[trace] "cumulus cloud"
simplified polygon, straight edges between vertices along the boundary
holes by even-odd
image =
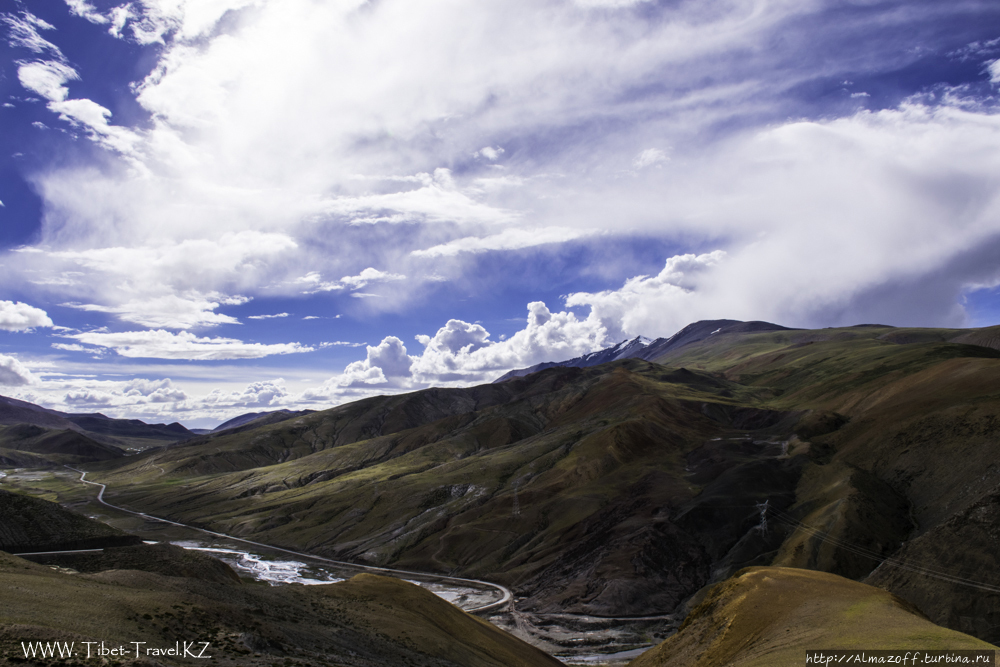
[[[370,386],[385,389],[416,388],[443,383],[464,383],[484,381],[512,368],[534,365],[540,362],[567,359],[600,349],[610,341],[607,329],[594,315],[581,320],[574,313],[565,311],[552,313],[542,301],[528,304],[528,315],[525,328],[500,341],[491,340],[489,333],[482,325],[451,319],[433,335],[419,335],[415,338],[424,348],[421,355],[410,355],[402,341],[394,336],[387,337],[377,346],[367,346],[367,359],[349,364],[341,375],[331,378],[321,386],[303,393],[303,398],[310,400],[330,399],[341,394],[342,389]]]
[[[0,329],[11,331],[24,331],[38,327],[52,327],[53,323],[45,311],[23,303],[0,300]]]
[[[22,386],[34,383],[35,379],[30,370],[15,357],[0,354],[0,385],[7,386]]]
[[[90,386],[71,390],[65,393],[63,400],[68,406],[85,407],[89,409],[114,407],[118,408],[144,406],[150,404],[175,404],[188,398],[187,394],[173,384],[170,378],[153,379],[137,378],[124,382],[103,381]]]
[[[112,349],[119,355],[127,357],[188,360],[207,360],[252,359],[275,355],[294,354],[314,351],[315,348],[297,343],[268,344],[248,343],[235,339],[218,337],[214,338],[200,337],[185,331],[176,333],[160,330],[115,333],[91,332],[68,334],[64,337],[78,340],[85,344]]]
[[[402,379],[408,379],[413,361],[407,354],[406,348],[401,340],[393,336],[388,336],[378,346],[367,346],[367,358],[363,361],[354,362],[347,366],[338,384],[342,386],[350,386],[372,384],[397,383]]]
[[[582,319],[570,311],[551,312],[543,302],[533,302],[528,305],[528,315],[525,328],[501,341],[490,341],[487,332],[480,326],[452,320],[432,337],[422,337],[419,341],[425,345],[424,353],[414,361],[413,374],[426,381],[482,380],[501,370],[576,357],[602,348],[611,341],[608,330],[600,320],[592,315]]]
[[[281,403],[282,399],[286,398],[289,394],[284,384],[284,380],[280,378],[273,381],[260,381],[249,384],[241,391],[234,391],[228,392],[216,390],[207,395],[201,402],[207,406],[226,407],[259,408],[273,407]]]
[[[713,277],[711,272],[727,257],[725,252],[718,250],[700,255],[686,254],[669,258],[661,272],[654,276],[638,276],[630,279],[619,289],[595,293],[573,293],[566,298],[566,306],[590,306],[592,317],[600,321],[608,332],[609,339],[616,341],[642,334],[653,336],[670,333],[693,320],[688,318],[703,319],[698,312],[708,312],[716,305],[697,303],[706,297],[699,288]]]

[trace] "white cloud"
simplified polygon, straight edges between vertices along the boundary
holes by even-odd
[[[110,22],[109,18],[99,13],[97,9],[91,5],[85,0],[64,0],[70,9],[71,13],[87,20],[92,23],[100,25],[107,24]]]
[[[638,335],[656,336],[670,333],[690,322],[688,318],[703,319],[697,312],[709,312],[718,305],[712,303],[700,304],[699,301],[707,298],[697,288],[712,277],[711,271],[727,258],[725,252],[718,250],[700,255],[689,254],[672,257],[666,261],[663,271],[654,276],[637,276],[626,281],[622,288],[598,293],[577,293],[569,295],[566,300],[566,306],[590,306],[592,317],[602,322],[611,340],[617,341]],[[722,318],[724,313],[716,316]]]
[[[652,1],[650,0],[573,0],[580,6],[588,8],[610,8],[614,9],[621,8],[630,7]]]
[[[541,362],[567,359],[600,349],[609,343],[608,332],[600,320],[593,316],[581,320],[571,312],[552,313],[541,301],[528,304],[528,317],[524,329],[501,341],[490,340],[490,335],[481,325],[452,319],[433,336],[421,335],[416,339],[425,349],[421,355],[409,355],[403,342],[394,336],[387,337],[377,346],[367,346],[367,359],[349,364],[341,375],[332,377],[320,386],[303,394],[303,398],[309,400],[329,400],[342,395],[342,389],[376,386],[380,389],[418,388],[435,384],[464,384],[491,380],[501,372],[514,368],[533,365]]]
[[[227,392],[219,390],[213,391],[200,402],[208,406],[227,407],[260,408],[275,407],[281,404],[283,399],[289,396],[282,378],[272,381],[263,381],[251,383],[242,391]]]
[[[655,148],[649,148],[640,152],[633,160],[633,166],[637,169],[641,169],[659,164],[665,162],[669,159],[663,150]]]
[[[342,388],[355,387],[363,387],[367,385],[380,385],[392,387],[398,387],[410,381],[410,371],[413,361],[407,354],[406,348],[401,340],[393,336],[388,336],[378,346],[367,346],[367,359],[349,364],[341,375],[331,378],[318,388],[305,392],[304,397],[310,400],[323,400],[338,395]]]
[[[89,347],[77,344],[52,343],[52,347],[55,349],[72,352],[79,352],[88,353],[97,356],[105,354],[107,350],[103,348]]]
[[[1000,83],[1000,59],[988,63],[987,70],[989,72],[991,79],[992,83]]]
[[[7,355],[0,354],[0,385],[7,386],[22,386],[32,384],[36,381],[31,372],[27,367],[14,357]]]
[[[78,79],[78,73],[71,67],[61,62],[55,61],[37,61],[21,64],[18,68],[18,79],[23,87],[36,93],[49,101],[58,102],[65,100],[69,92],[65,85],[68,81]]]
[[[489,379],[499,371],[533,365],[541,362],[568,359],[600,349],[610,343],[609,331],[600,320],[592,315],[583,319],[568,311],[552,313],[543,302],[533,302],[528,305],[528,316],[525,328],[499,342],[489,340],[488,335],[483,326],[452,320],[432,337],[422,337],[418,340],[426,346],[423,354],[415,359],[412,370],[415,377],[426,382],[465,380],[478,381]]]
[[[285,318],[290,315],[287,313],[279,313],[277,314],[258,315],[248,316],[247,319],[262,320],[268,319]]]
[[[213,300],[196,293],[187,293],[183,295],[167,295],[130,301],[117,306],[104,306],[92,304],[80,304],[68,303],[62,305],[87,311],[102,312],[116,314],[123,320],[154,328],[186,329],[224,324],[240,324],[239,319],[214,311],[226,302],[232,303],[234,299],[215,295]],[[244,302],[238,299],[237,303]]]
[[[0,329],[11,331],[23,331],[38,327],[52,327],[53,323],[45,311],[23,303],[0,300]]]
[[[109,34],[117,38],[122,38],[124,29],[128,21],[131,17],[130,9],[132,5],[123,5],[114,8],[110,11],[108,16],[110,23],[109,30]]]
[[[123,245],[81,250],[51,250],[39,248],[23,248],[12,257],[11,268],[28,277],[35,271],[46,276],[34,283],[76,298],[67,305],[86,310],[116,314],[121,320],[151,327],[180,329],[238,323],[236,318],[215,311],[222,306],[246,303],[251,298],[237,294],[244,289],[255,289],[292,269],[286,258],[299,246],[285,234],[246,231],[223,234],[216,238],[189,239],[176,242],[165,240],[155,244],[132,246]],[[44,272],[38,266],[49,267]]]
[[[63,399],[66,405],[91,409],[112,407],[119,408],[143,406],[150,404],[176,404],[189,398],[185,392],[174,385],[171,379],[165,378],[156,380],[137,378],[126,382],[106,381],[95,383],[90,386],[70,390],[64,394]]]
[[[547,227],[536,229],[511,228],[487,237],[469,237],[457,239],[426,249],[413,251],[411,255],[415,257],[429,257],[455,256],[463,253],[477,253],[491,251],[513,250],[553,243],[562,243],[592,235],[593,231],[561,227]]]
[[[487,146],[474,153],[475,158],[481,156],[494,163],[505,151],[501,146],[493,147]]]
[[[405,280],[406,276],[382,271],[369,267],[354,276],[344,276],[338,281],[324,281],[318,272],[311,272],[297,279],[297,283],[308,287],[303,293],[310,294],[326,291],[357,290],[373,283],[381,283]],[[357,296],[374,296],[369,294],[360,294]]]
[[[266,356],[312,352],[315,348],[295,343],[272,344],[248,343],[235,339],[199,337],[184,331],[175,334],[164,330],[113,333],[91,332],[65,335],[85,344],[108,348],[125,357],[195,360],[252,359]]]
[[[48,109],[59,115],[61,119],[88,131],[93,139],[104,146],[123,154],[132,155],[140,139],[139,135],[126,128],[110,125],[109,120],[111,111],[88,99],[67,99],[69,91],[65,84],[69,81],[79,79],[78,73],[71,67],[60,61],[37,61],[19,64],[18,77],[22,86],[44,97],[48,102]]]
[[[56,45],[42,37],[38,30],[55,30],[54,26],[29,12],[24,11],[18,16],[11,14],[0,15],[0,22],[6,23],[10,27],[8,44],[12,47],[25,48],[35,53],[41,54],[47,52],[64,61],[64,55]]]

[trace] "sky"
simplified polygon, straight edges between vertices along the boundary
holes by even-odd
[[[375,394],[489,382],[511,369],[578,356],[636,336],[661,337],[701,319],[764,320],[798,328],[870,324],[971,327],[1000,325],[1000,4],[985,0],[236,0],[0,0],[0,393],[59,410],[210,428],[238,414],[279,409],[322,409]]]

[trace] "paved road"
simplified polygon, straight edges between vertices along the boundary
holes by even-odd
[[[199,531],[217,537],[236,541],[309,559],[352,568],[394,576],[413,576],[432,579],[446,583],[470,584],[494,589],[500,592],[502,596],[500,600],[486,605],[464,610],[468,612],[482,612],[500,608],[512,603],[513,597],[511,591],[502,585],[485,581],[421,572],[371,566],[329,559],[306,553],[295,551],[199,528],[113,505],[105,501],[103,497],[106,489],[106,485],[86,480],[86,472],[67,465],[66,467],[79,473],[81,482],[100,487],[97,499],[102,505],[152,521],[156,521]]]

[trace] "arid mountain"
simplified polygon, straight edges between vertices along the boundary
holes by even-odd
[[[111,501],[193,525],[341,559],[497,580],[515,589],[523,611],[625,616],[683,612],[685,600],[748,565],[796,566],[881,583],[933,619],[988,641],[997,642],[996,607],[998,535],[991,514],[1000,478],[1000,450],[995,445],[1000,423],[1000,353],[987,344],[997,338],[993,330],[898,329],[876,325],[812,331],[727,321],[695,324],[653,360],[627,359],[587,368],[557,367],[492,385],[374,398],[283,421],[207,435],[126,459],[90,464],[91,478],[108,483]],[[961,538],[960,548],[939,548],[940,536]]]
[[[230,419],[210,431],[214,433],[231,429],[248,426],[255,427],[261,426],[308,414],[314,410],[293,411],[287,410],[276,410],[263,412],[247,413]]]
[[[150,425],[138,420],[113,419],[99,413],[83,414],[62,413],[19,400],[0,396],[0,467],[39,467],[105,460],[125,456],[127,452],[162,446],[192,437],[194,434],[178,423]]]

